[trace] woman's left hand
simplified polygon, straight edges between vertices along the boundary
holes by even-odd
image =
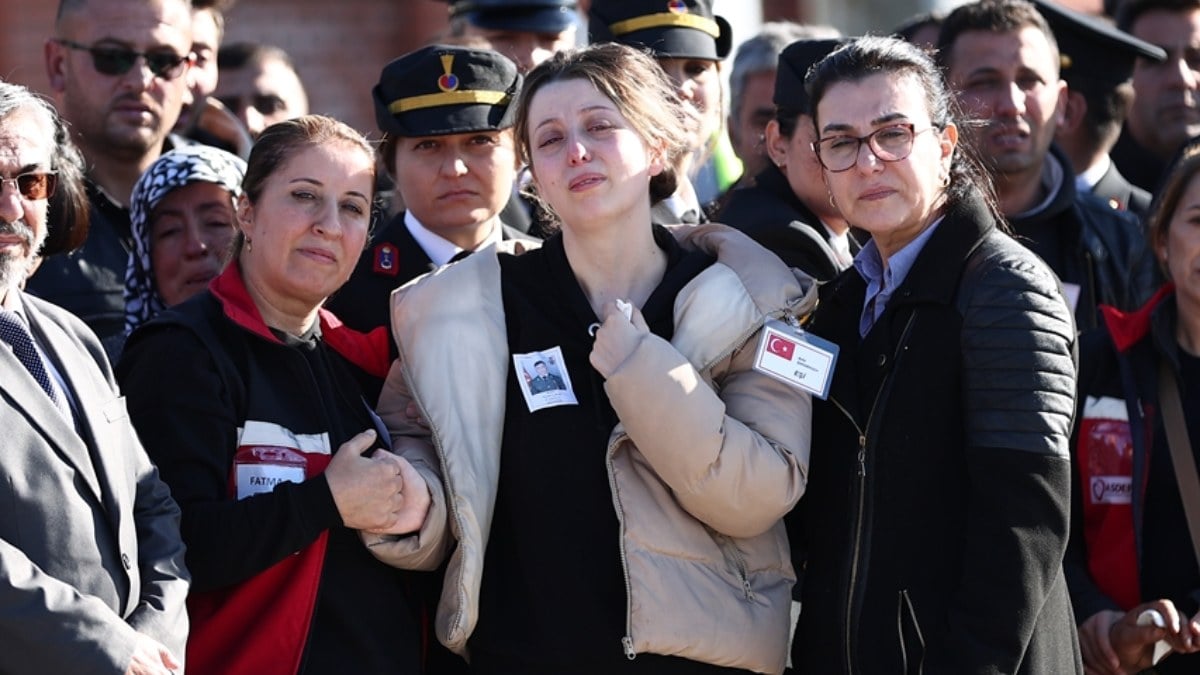
[[[589,357],[591,365],[606,379],[627,359],[644,336],[649,334],[649,329],[642,314],[636,306],[631,307],[631,316],[628,320],[614,302],[608,302],[602,309],[602,324],[596,332],[593,349]]]

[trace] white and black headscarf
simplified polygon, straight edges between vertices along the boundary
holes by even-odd
[[[157,288],[151,264],[150,215],[161,200],[174,189],[196,182],[208,182],[221,186],[229,192],[235,208],[246,166],[242,159],[225,151],[207,145],[198,144],[180,147],[164,154],[143,173],[134,187],[131,197],[131,226],[133,245],[127,267],[124,293],[126,334],[166,308]]]

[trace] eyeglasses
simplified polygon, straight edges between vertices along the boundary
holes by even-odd
[[[55,172],[27,172],[11,178],[0,177],[0,193],[2,193],[5,185],[9,183],[14,185],[23,198],[30,200],[40,200],[47,199],[54,194],[57,183],[57,176]]]
[[[884,162],[894,162],[902,160],[910,155],[916,134],[937,129],[931,126],[918,132],[911,123],[883,127],[865,136],[859,137],[842,135],[825,138],[811,144],[823,167],[832,172],[842,172],[851,168],[857,163],[861,146],[865,141],[875,157]]]
[[[193,54],[180,55],[170,50],[142,52],[114,46],[89,46],[65,39],[54,39],[58,44],[71,49],[88,52],[91,56],[94,69],[101,74],[113,76],[123,75],[131,70],[137,62],[138,57],[144,58],[147,66],[154,76],[167,80],[176,79],[185,72],[186,68],[195,59]]]

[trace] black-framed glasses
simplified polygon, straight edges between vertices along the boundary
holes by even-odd
[[[23,198],[30,200],[38,200],[47,199],[54,194],[57,183],[57,176],[55,172],[26,172],[10,178],[0,177],[0,193],[2,193],[5,185],[10,183],[14,185]]]
[[[864,142],[878,159],[885,162],[894,162],[902,160],[910,155],[917,134],[937,129],[933,126],[917,131],[912,123],[901,123],[880,128],[865,136],[859,137],[844,135],[831,136],[814,142],[812,146],[822,166],[832,172],[843,172],[856,165],[861,147]]]
[[[183,74],[194,58],[192,53],[181,55],[169,49],[146,52],[141,52],[117,46],[89,46],[66,39],[54,39],[58,44],[71,49],[88,52],[91,56],[94,69],[101,74],[113,76],[123,75],[134,67],[139,57],[144,58],[147,66],[154,75],[165,80],[173,80]]]

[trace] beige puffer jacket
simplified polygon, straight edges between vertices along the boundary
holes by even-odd
[[[607,463],[614,504],[619,520],[627,588],[626,652],[676,655],[707,663],[771,673],[782,672],[786,658],[793,573],[782,518],[805,492],[809,451],[811,400],[806,393],[751,369],[761,327],[770,318],[802,317],[814,308],[816,284],[740,233],[719,224],[674,229],[682,246],[706,251],[718,259],[679,291],[675,304],[675,333],[670,343],[648,334],[604,385],[621,423],[611,433]],[[397,444],[432,442],[441,461],[451,531],[457,540],[437,614],[436,633],[444,644],[463,655],[477,618],[480,581],[497,486],[508,364],[499,264],[494,254],[476,254],[393,292],[392,321],[400,355],[389,375],[378,407]],[[411,424],[404,410],[415,399],[430,430]]]

